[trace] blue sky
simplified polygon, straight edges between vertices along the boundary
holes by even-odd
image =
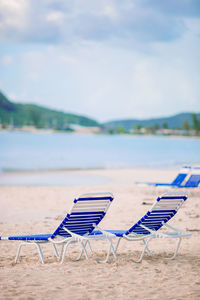
[[[200,113],[200,0],[170,0],[166,1],[154,0],[45,0],[0,0],[0,89],[13,101],[25,103],[34,103],[69,112],[86,115],[101,121],[126,118],[145,118],[172,115],[176,113],[188,111]]]

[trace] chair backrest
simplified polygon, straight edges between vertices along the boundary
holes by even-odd
[[[183,182],[187,176],[189,172],[191,169],[191,167],[187,166],[185,166],[181,168],[176,178],[172,181],[171,185],[174,186],[180,186]]]
[[[183,184],[183,187],[198,187],[198,186],[200,183],[200,168],[196,167],[197,168],[192,168],[191,170],[191,174],[189,178],[186,182],[184,186]]]
[[[187,197],[187,195],[182,193],[178,193],[170,194],[172,193],[168,193],[164,194],[160,197],[158,197],[155,203],[149,211],[134,225],[125,233],[127,235],[131,233],[140,234],[144,235],[145,234],[149,234],[151,233],[139,225],[143,225],[154,231],[156,231],[162,227],[163,226],[163,222],[165,223],[169,221],[177,212],[181,205],[186,201]]]
[[[65,218],[53,234],[51,238],[55,238],[57,236],[70,237],[70,234],[63,229],[65,228],[76,234],[81,235],[86,235],[92,232],[94,228],[94,224],[97,225],[102,219],[105,215],[110,205],[114,198],[111,193],[94,193],[92,194],[83,194],[74,200],[73,206],[69,214],[67,214]]]

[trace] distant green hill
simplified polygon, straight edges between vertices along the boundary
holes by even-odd
[[[32,104],[24,104],[14,103],[8,100],[6,96],[0,91],[0,122],[3,124],[12,124],[15,126],[32,125],[39,128],[50,128],[65,129],[71,124],[77,124],[83,126],[99,126],[98,122],[92,119],[82,116],[63,112],[49,109],[44,107]]]
[[[118,120],[107,122],[103,124],[105,128],[110,129],[117,129],[118,127],[122,127],[127,130],[133,129],[134,126],[139,126],[149,128],[155,126],[157,126],[161,128],[166,127],[171,129],[182,128],[185,121],[187,121],[189,126],[193,125],[192,113],[181,113],[170,117],[158,118],[149,119],[143,120],[132,119]],[[195,115],[198,117],[196,118],[200,119],[200,113],[199,113]]]
[[[96,120],[82,116],[49,109],[45,107],[32,104],[28,104],[12,103],[0,90],[0,123],[7,125],[11,124],[17,127],[21,127],[25,125],[30,125],[34,126],[38,128],[48,128],[59,129],[64,130],[69,128],[70,124],[74,124],[91,127],[96,126],[104,128],[104,131],[114,130],[114,131],[121,127],[127,130],[133,129],[134,126],[137,126],[149,128],[158,128],[181,129],[183,128],[183,124],[186,122],[189,127],[192,127],[194,121],[192,117],[192,113],[181,113],[174,116],[161,118],[157,118],[142,120],[133,119],[117,120],[112,121],[101,124],[99,124]],[[198,126],[200,129],[200,113],[196,114]]]

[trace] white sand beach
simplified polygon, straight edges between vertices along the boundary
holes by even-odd
[[[42,265],[36,249],[31,247],[23,247],[19,263],[13,264],[19,242],[13,241],[0,241],[0,299],[48,300],[53,299],[130,299],[200,299],[200,188],[187,190],[189,198],[170,222],[173,226],[184,229],[192,233],[191,237],[183,239],[179,252],[175,260],[167,261],[162,260],[162,256],[172,255],[176,241],[169,239],[157,239],[150,242],[153,257],[145,256],[141,263],[135,263],[134,259],[138,256],[142,246],[142,242],[132,242],[122,241],[118,253],[118,259],[111,258],[107,264],[99,264],[96,259],[105,257],[108,245],[103,241],[93,242],[94,253],[89,260],[72,261],[80,251],[78,245],[71,245],[70,254],[66,256],[64,263],[60,264],[57,260],[50,244],[42,245],[45,258],[45,265]],[[112,192],[115,198],[100,226],[105,229],[127,229],[137,221],[150,208],[157,196],[165,192],[174,190],[167,188],[159,188],[135,185],[135,181],[152,181],[169,182],[176,176],[176,170],[130,169],[122,170],[103,170],[73,171],[78,174],[90,176],[102,176],[106,178],[105,182],[97,185],[59,186],[0,186],[0,235],[52,233],[72,206],[73,199],[81,193],[94,192]]]

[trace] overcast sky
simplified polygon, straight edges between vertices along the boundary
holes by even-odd
[[[200,0],[72,0],[0,0],[0,88],[11,100],[26,103],[34,103],[69,112],[86,115],[101,121],[126,118],[145,118],[172,115],[181,112],[200,112]]]

